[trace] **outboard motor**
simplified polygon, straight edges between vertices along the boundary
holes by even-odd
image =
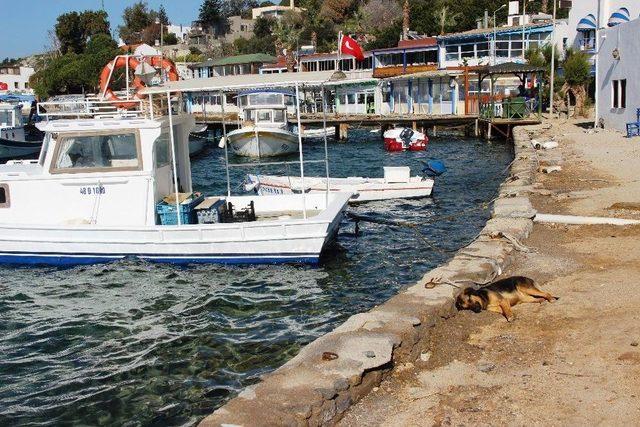
[[[446,168],[443,162],[439,160],[429,160],[426,164],[422,171],[423,173],[432,178],[439,176],[446,172]]]
[[[405,128],[400,134],[400,138],[404,143],[409,144],[410,144],[413,134],[414,136],[414,132],[413,130],[409,128]]]

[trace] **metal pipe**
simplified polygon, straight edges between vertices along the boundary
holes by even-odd
[[[166,92],[168,104],[169,128],[169,132],[171,145],[173,177],[176,201],[176,208],[177,222],[178,226],[182,225],[180,213],[179,190],[178,185],[177,164],[176,157],[175,140],[173,132],[173,118],[171,106],[171,95],[170,90]]]
[[[594,95],[595,99],[595,107],[594,128],[598,128],[599,116],[600,112],[599,111],[600,94],[599,85],[599,63],[598,58],[600,47],[600,39],[601,17],[601,2],[602,1],[598,0],[597,7],[597,16],[596,23],[597,25],[595,35],[595,53],[594,57],[595,75],[595,91]]]
[[[285,161],[281,162],[256,162],[231,164],[228,166],[231,168],[236,168],[251,167],[262,166],[285,165],[290,165],[299,164],[299,161]],[[324,163],[326,160],[304,160],[304,164]]]
[[[300,172],[302,189],[303,211],[303,219],[307,219],[306,204],[305,184],[304,173],[304,163],[302,142],[300,110],[299,87],[297,81],[295,85],[296,101],[296,109],[298,132],[299,158],[300,158]]]
[[[326,111],[327,107],[326,100],[326,96],[324,84],[322,84],[321,88],[323,107],[323,116],[324,146],[325,156],[324,163],[325,161],[326,181],[326,203],[328,207],[329,202],[330,184],[329,180],[330,180],[329,162],[328,157],[327,118]]]
[[[225,142],[224,146],[225,154],[226,174],[227,186],[227,197],[231,197],[230,175],[229,170],[228,148],[228,144],[226,126],[225,110],[224,107],[225,102],[224,98],[224,94],[222,90],[219,91],[220,99],[222,116],[222,120],[223,136]]]
[[[126,66],[125,64],[126,72],[126,97],[128,101],[129,99],[129,89],[130,91],[129,82],[129,55],[126,55],[125,58]]]
[[[555,68],[555,57],[556,45],[555,41],[556,31],[556,26],[557,0],[553,0],[554,3],[553,8],[552,31],[551,41],[552,43],[551,73],[550,80],[550,113],[553,118],[554,108],[553,104],[554,96],[554,90]]]

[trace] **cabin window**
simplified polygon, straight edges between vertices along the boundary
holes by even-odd
[[[86,134],[62,136],[58,141],[52,173],[76,173],[106,170],[139,170],[141,166],[139,143],[135,132],[121,132],[117,133]]]
[[[5,110],[7,111],[0,111],[0,125],[5,126],[13,126],[12,120],[12,116],[13,112],[9,110]]]
[[[10,206],[9,192],[9,188],[7,184],[0,184],[0,208],[9,208]]]
[[[281,123],[285,121],[284,112],[284,110],[275,110],[274,113],[274,122]]]
[[[272,116],[271,111],[267,110],[261,110],[257,112],[257,121],[260,122],[272,122],[271,118]]]
[[[158,138],[155,143],[154,148],[155,168],[158,169],[167,165],[170,163],[170,136],[167,130],[162,133]]]

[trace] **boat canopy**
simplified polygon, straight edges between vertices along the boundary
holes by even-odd
[[[577,31],[579,31],[586,32],[595,30],[597,27],[597,22],[596,17],[592,14],[588,14],[588,15],[581,19],[578,24],[577,27]]]
[[[612,14],[607,24],[610,28],[620,24],[625,23],[630,21],[630,14],[628,8],[622,7]]]
[[[371,78],[345,78],[344,73],[333,71],[320,71],[318,72],[290,73],[264,74],[260,75],[251,74],[217,77],[202,79],[192,79],[168,82],[162,85],[144,88],[139,91],[141,95],[164,94],[168,92],[203,92],[212,91],[233,92],[244,89],[276,88],[295,87],[314,87],[338,85],[347,83],[369,82]],[[338,74],[343,74],[341,79]]]

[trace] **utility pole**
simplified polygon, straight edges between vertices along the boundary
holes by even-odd
[[[497,12],[503,9],[508,5],[504,4],[501,6],[493,12],[493,54],[492,56],[493,60],[493,64],[491,65],[496,65],[497,61]]]
[[[594,57],[595,73],[595,107],[594,128],[598,127],[599,117],[599,83],[598,85],[599,72],[598,68],[599,68],[598,56],[600,48],[600,36],[599,34],[601,26],[601,0],[597,0],[597,16],[596,23],[597,25],[595,35],[596,38],[595,43],[595,53]]]
[[[553,0],[553,9],[552,32],[552,40],[551,38],[552,46],[551,71],[550,76],[550,113],[552,117],[554,113],[554,90],[555,68],[555,62],[556,42],[555,38],[556,34],[556,24],[557,2],[560,0]]]
[[[524,62],[525,60],[525,35],[526,15],[526,4],[528,0],[523,0],[522,30],[522,58]]]

